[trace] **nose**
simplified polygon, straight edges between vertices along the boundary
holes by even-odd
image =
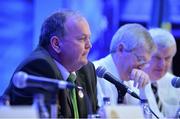
[[[165,66],[165,61],[166,60],[162,59],[159,61],[159,67],[161,67],[161,68]]]
[[[150,66],[150,64],[149,63],[145,63],[138,66],[139,69],[144,69]]]
[[[85,47],[88,49],[92,48],[92,44],[91,44],[90,40],[87,40]]]

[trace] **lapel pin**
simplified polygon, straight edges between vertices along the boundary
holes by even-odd
[[[79,97],[82,98],[84,97],[83,91],[81,90],[79,90],[78,93]]]

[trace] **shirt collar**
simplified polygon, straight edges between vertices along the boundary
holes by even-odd
[[[62,76],[64,80],[67,80],[68,76],[69,78],[70,72],[69,72],[68,71],[64,66],[54,59],[53,59],[56,64],[58,68],[61,73]],[[77,74],[75,72],[71,72],[72,73],[75,75]]]

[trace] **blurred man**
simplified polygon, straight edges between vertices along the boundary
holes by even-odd
[[[72,99],[71,90],[66,89],[60,90],[57,89],[58,95],[58,117],[69,118],[79,118],[84,117],[86,118],[89,113],[96,113],[97,106],[96,89],[96,78],[95,71],[94,67],[92,63],[88,62],[87,56],[91,47],[90,39],[91,33],[87,20],[77,12],[69,11],[57,11],[48,17],[44,22],[42,26],[40,36],[39,45],[26,60],[23,61],[16,70],[15,72],[23,71],[29,74],[39,76],[63,80],[67,81],[70,74],[73,74],[74,80],[73,78],[75,84],[82,87],[84,89],[81,91],[76,89]],[[46,85],[43,89],[41,88],[36,88],[28,87],[23,89],[19,89],[11,83],[7,91],[10,96],[11,105],[31,105],[33,102],[33,95],[36,93],[43,93],[45,97],[45,103],[48,107],[50,104],[50,98],[54,93],[49,93],[46,89]]]
[[[159,28],[155,28],[150,30],[149,31],[157,47],[157,52],[154,53],[149,63],[149,67],[145,67],[145,71],[149,74],[151,82],[151,85],[147,85],[146,91],[146,95],[148,99],[150,107],[158,114],[161,115],[160,112],[162,112],[163,113],[165,117],[171,117],[171,118],[175,117],[175,113],[176,113],[179,106],[180,98],[180,89],[177,89],[173,87],[172,88],[171,81],[175,76],[171,73],[167,72],[170,70],[173,58],[175,55],[177,50],[176,45],[175,39],[171,33],[165,30]]]
[[[155,46],[153,41],[150,35],[146,29],[142,26],[138,24],[126,24],[119,28],[119,29],[114,35],[111,42],[110,49],[110,54],[104,58],[94,62],[96,68],[100,66],[102,66],[109,72],[115,76],[119,82],[122,82],[137,92],[138,92],[138,88],[143,88],[147,84],[149,80],[149,76],[143,71],[141,69],[145,67],[150,59],[151,57],[151,53],[155,50]],[[102,78],[98,78],[98,84],[97,82],[98,92],[98,105],[102,107],[103,101],[103,97],[110,97],[110,103],[113,104],[123,103],[126,104],[139,104],[139,100],[127,94],[123,94],[121,94],[125,92],[119,92],[114,85]]]

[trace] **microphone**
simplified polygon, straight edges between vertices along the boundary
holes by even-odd
[[[180,88],[180,77],[174,77],[171,81],[172,86],[176,88]]]
[[[62,89],[66,89],[66,88],[70,89],[75,88],[80,88],[80,89],[83,87],[79,87],[73,84],[66,81],[54,79],[43,77],[36,76],[27,74],[27,73],[21,71],[16,73],[15,73],[12,80],[14,85],[16,86],[14,87],[20,88],[33,87],[37,87],[42,88],[46,90],[51,90]]]
[[[111,73],[107,72],[105,68],[101,66],[96,69],[96,73],[98,77],[103,78],[115,85],[118,90],[123,91],[121,92],[125,94],[126,92],[130,94],[132,96],[140,100],[141,100],[139,96],[127,86],[126,85],[122,83],[117,81],[118,79],[115,78],[117,77],[114,77]]]

